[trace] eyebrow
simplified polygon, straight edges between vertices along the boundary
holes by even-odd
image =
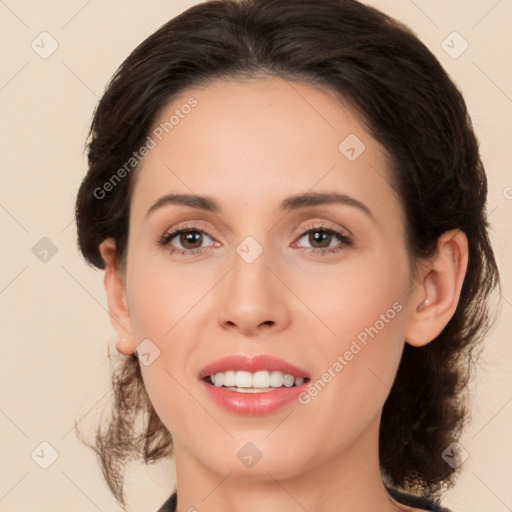
[[[375,218],[369,207],[360,201],[352,197],[345,194],[331,192],[327,193],[313,192],[307,192],[290,196],[283,200],[280,205],[281,211],[290,211],[327,204],[342,204],[353,207],[358,209],[375,221]],[[155,211],[168,205],[179,205],[186,206],[214,213],[221,213],[222,209],[220,203],[212,197],[204,196],[193,194],[168,194],[159,198],[149,209],[146,214],[146,218]]]

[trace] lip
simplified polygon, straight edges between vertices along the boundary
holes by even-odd
[[[199,373],[200,382],[209,398],[213,400],[217,405],[230,412],[239,415],[262,416],[273,412],[285,406],[296,399],[301,392],[309,385],[310,374],[304,370],[275,356],[263,355],[252,357],[237,355],[232,355],[215,361],[203,368]],[[307,379],[304,384],[288,388],[284,387],[270,391],[258,393],[240,393],[220,387],[216,387],[203,380],[208,376],[220,372],[224,372],[229,370],[255,372],[264,370],[279,371]]]

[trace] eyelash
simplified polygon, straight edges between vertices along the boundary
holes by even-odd
[[[338,230],[322,225],[303,226],[303,230],[296,240],[299,240],[311,232],[319,232],[331,234],[341,242],[341,246],[330,248],[310,248],[303,248],[312,254],[325,256],[329,254],[333,254],[343,250],[345,246],[349,247],[353,246],[353,242],[351,238]],[[158,241],[159,246],[166,249],[171,254],[179,252],[181,256],[191,256],[202,253],[211,248],[209,247],[202,247],[194,249],[182,249],[171,246],[170,243],[174,238],[183,233],[189,232],[202,234],[212,238],[207,232],[193,225],[188,226],[183,226],[169,233],[165,233]]]

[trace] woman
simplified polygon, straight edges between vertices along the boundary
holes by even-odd
[[[464,99],[435,58],[409,29],[378,11],[353,0],[222,0],[199,4],[167,23],[132,52],[114,76],[94,113],[89,146],[89,169],[78,194],[76,211],[80,249],[89,263],[105,271],[105,286],[122,360],[113,377],[116,402],[110,424],[98,431],[95,445],[107,483],[123,505],[123,463],[138,455],[148,463],[175,454],[177,491],[159,510],[368,511],[441,510],[442,491],[452,485],[465,455],[457,441],[467,418],[466,404],[457,400],[470,375],[469,355],[490,324],[486,298],[498,283],[498,272],[487,232],[486,209],[487,182]]]

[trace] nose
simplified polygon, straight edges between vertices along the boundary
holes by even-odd
[[[224,329],[237,330],[245,336],[276,333],[287,328],[290,322],[289,292],[272,267],[269,256],[270,252],[264,250],[254,261],[250,262],[239,255],[235,253],[233,267],[226,277],[224,286],[219,287],[219,300],[218,319],[219,323]]]

